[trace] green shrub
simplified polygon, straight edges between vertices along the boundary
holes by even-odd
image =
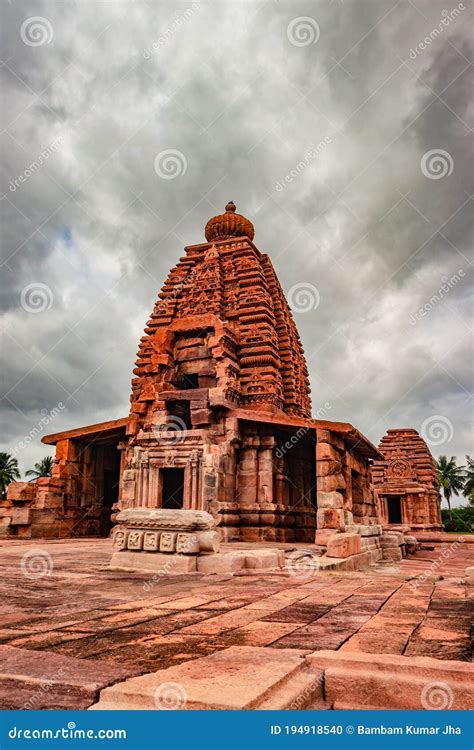
[[[465,507],[453,508],[451,515],[447,509],[442,509],[441,513],[442,517],[442,520],[445,531],[460,532],[474,532],[474,506],[463,506]]]

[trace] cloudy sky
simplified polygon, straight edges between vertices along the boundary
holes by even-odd
[[[310,368],[314,414],[353,423],[377,444],[388,427],[414,426],[429,440],[434,455],[472,453],[470,383],[472,359],[470,277],[472,226],[472,112],[470,78],[472,4],[415,0],[184,2],[81,0],[75,2],[5,1],[2,6],[2,253],[3,380],[1,449],[16,452],[23,472],[50,450],[29,432],[46,433],[124,416],[128,411],[131,372],[142,330],[164,279],[186,244],[202,242],[205,223],[231,199],[256,225],[255,245],[270,255],[292,305]],[[45,427],[44,415],[58,412]]]

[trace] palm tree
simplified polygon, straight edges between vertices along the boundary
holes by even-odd
[[[438,474],[438,479],[445,499],[448,505],[450,517],[452,514],[450,502],[452,494],[459,494],[464,491],[465,477],[465,469],[463,466],[459,467],[456,464],[456,458],[454,455],[448,460],[447,456],[441,455],[436,463]]]
[[[34,464],[34,469],[28,470],[24,476],[32,476],[33,480],[42,477],[47,477],[51,476],[51,474],[53,463],[53,458],[50,456],[46,456],[39,462]]]
[[[18,467],[18,460],[6,452],[0,452],[0,495],[5,499],[8,486],[13,481],[20,479],[20,473]]]
[[[466,455],[467,466],[465,472],[464,494],[466,495],[471,505],[474,505],[474,460],[470,456]]]

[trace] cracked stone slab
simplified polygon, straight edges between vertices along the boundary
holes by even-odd
[[[130,665],[119,665],[104,661],[93,662],[52,653],[34,651],[0,644],[0,710],[29,709],[87,709],[96,699],[101,689],[116,682],[138,674],[143,671]]]
[[[132,678],[101,691],[100,699],[90,710],[125,709],[154,710],[158,708],[170,708],[192,710],[212,709],[229,710],[255,709],[281,691],[282,687],[304,671],[306,650],[274,650],[261,647],[234,646],[203,657],[160,671]]]

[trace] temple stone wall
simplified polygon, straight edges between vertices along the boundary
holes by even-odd
[[[345,527],[354,524],[377,524],[378,520],[376,499],[370,485],[370,463],[345,437],[343,433],[318,428],[316,449],[317,497],[317,529],[338,529],[343,531]]]

